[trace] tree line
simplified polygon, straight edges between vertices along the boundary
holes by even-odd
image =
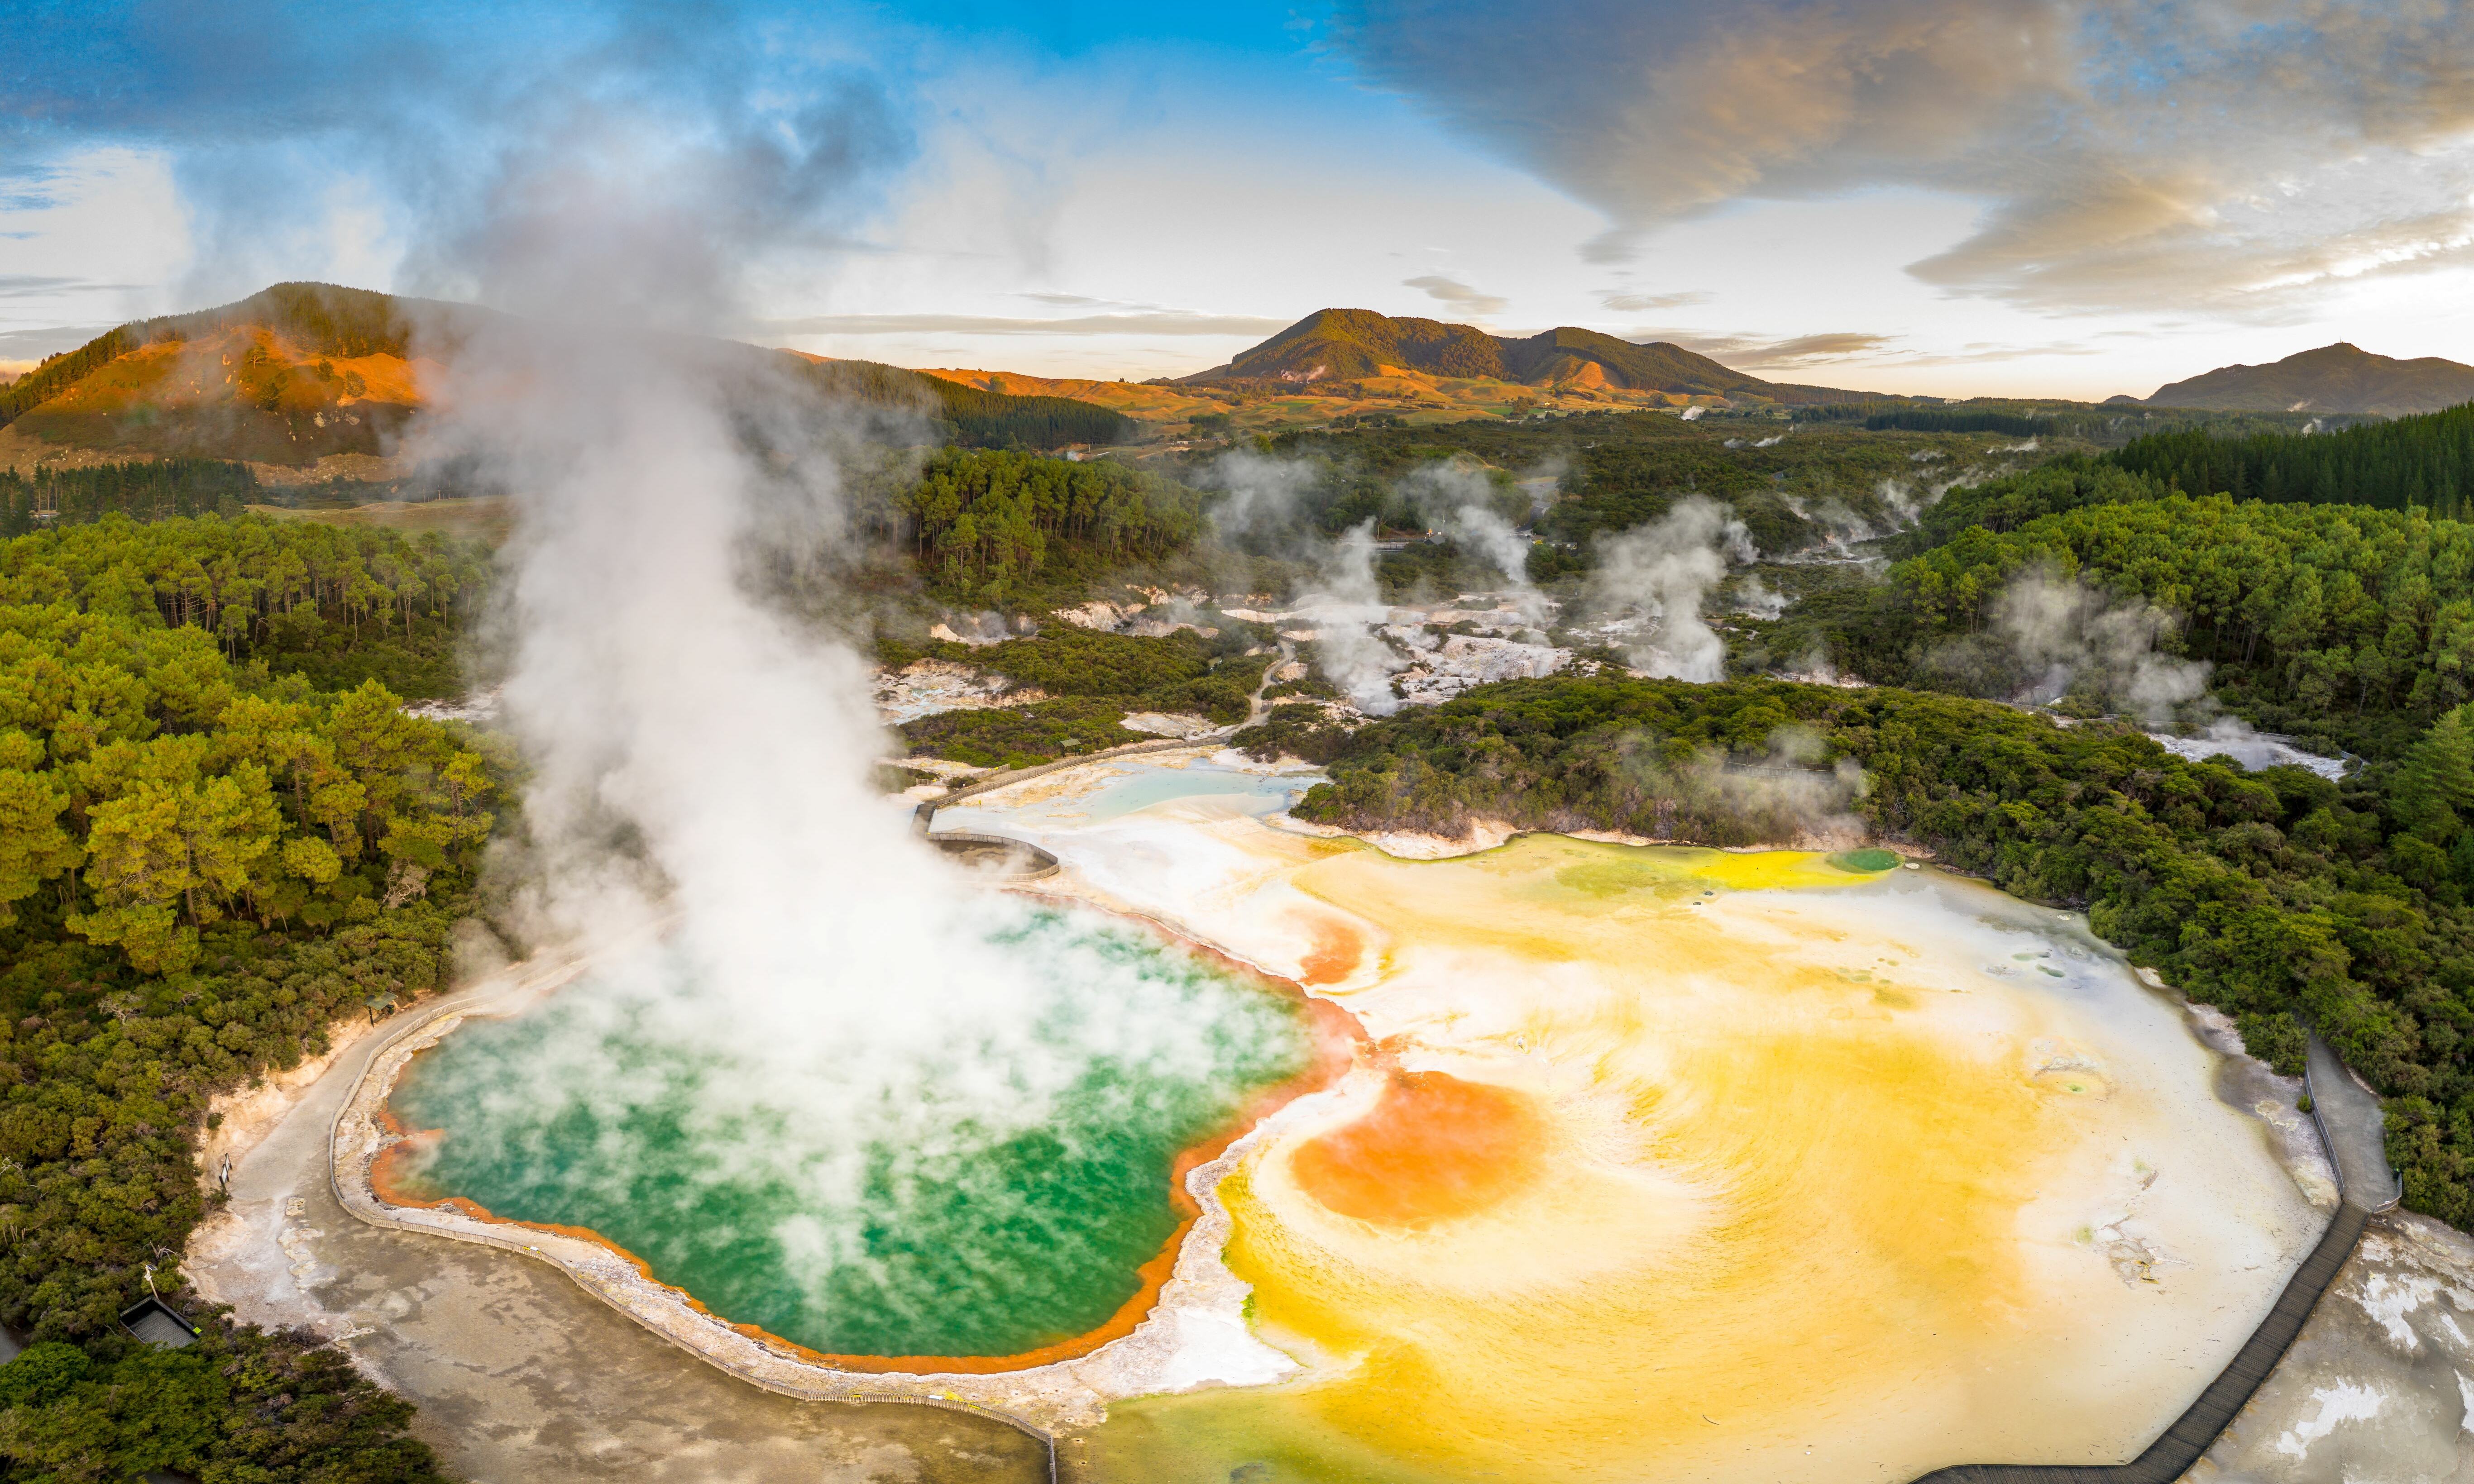
[[[2137,440],[2108,456],[2118,467],[2153,477],[2189,491],[2275,502],[2348,503],[2398,510],[2419,507],[2454,520],[2469,517],[2468,497],[2474,494],[2474,403],[2439,411],[2322,433],[2268,432],[2239,438],[2217,437],[2201,429],[2168,432]]]
[[[261,500],[266,492],[248,465],[230,461],[178,457],[68,468],[37,464],[28,472],[0,467],[0,537],[23,536],[46,524],[80,525],[115,512],[140,521],[214,513],[237,515],[242,506]]]
[[[2372,755],[2395,754],[2440,714],[2474,698],[2474,527],[2414,512],[2336,504],[2268,504],[2218,494],[2197,498],[2095,461],[2074,461],[1952,494],[1928,516],[1916,542],[1948,538],[1893,566],[1884,584],[1824,597],[1782,627],[1814,635],[1840,667],[1875,681],[2006,697],[2025,680],[2000,614],[2012,586],[2029,573],[2086,586],[2108,604],[2150,604],[2170,616],[2157,643],[2165,656],[2210,661],[2213,691],[2222,703],[2267,729],[2311,734]]]
[[[458,626],[479,607],[495,567],[486,547],[435,533],[413,537],[376,527],[349,527],[260,516],[175,518],[142,524],[113,513],[90,524],[52,528],[0,544],[0,603],[44,604],[74,598],[90,610],[202,630],[229,658],[304,671],[321,686],[339,689],[375,677],[415,698],[453,694]]]

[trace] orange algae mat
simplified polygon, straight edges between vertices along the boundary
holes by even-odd
[[[1087,1477],[1115,1480],[1903,1480],[1953,1461],[2115,1461],[2136,1451],[2237,1349],[2319,1226],[2256,1117],[2214,1098],[2215,1056],[2077,926],[1965,881],[1844,870],[1817,854],[1622,848],[1535,836],[1473,858],[1419,864],[1244,823],[1211,822],[1211,839],[1245,854],[1245,889],[1145,902],[1139,881],[1092,874],[1119,899],[1174,917],[1255,962],[1305,976],[1354,1013],[1382,1047],[1341,1089],[1287,1114],[1219,1191],[1236,1225],[1225,1260],[1249,1284],[1252,1331],[1305,1367],[1289,1383],[1125,1401],[1073,1444]],[[1362,942],[1360,962],[1337,972],[1328,944]]]
[[[1537,1176],[1541,1131],[1540,1117],[1522,1094],[1438,1072],[1395,1072],[1372,1112],[1355,1122],[1316,1137],[1293,1152],[1290,1165],[1300,1188],[1328,1210],[1386,1227],[1415,1227],[1481,1210]]]

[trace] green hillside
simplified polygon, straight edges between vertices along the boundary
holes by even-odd
[[[1395,318],[1359,309],[1323,309],[1234,358],[1227,367],[1205,376],[1288,380],[1349,380],[1374,375],[1386,365],[1452,377],[1506,376],[1499,342],[1473,327],[1414,317]]]

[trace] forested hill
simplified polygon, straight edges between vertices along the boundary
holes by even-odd
[[[195,1153],[211,1095],[321,1052],[337,1018],[380,1014],[443,983],[454,923],[470,916],[499,771],[468,732],[410,717],[378,680],[317,680],[316,629],[365,645],[439,633],[473,596],[452,552],[381,533],[208,517],[134,525],[119,517],[0,542],[0,1322],[36,1341],[0,1379],[0,1478],[131,1480],[153,1472],[263,1484],[404,1484],[440,1477],[428,1448],[406,1433],[411,1407],[359,1376],[349,1357],[303,1333],[269,1334],[212,1316],[181,1277],[178,1254],[211,1204]],[[114,1316],[147,1293],[149,1266],[156,1285],[205,1330],[195,1346],[160,1353],[126,1336]]]
[[[1045,593],[1071,602],[1086,584],[1132,563],[1152,562],[1186,551],[1208,530],[1201,491],[1112,461],[1075,462],[996,450],[946,450],[932,456],[913,477],[861,482],[854,491],[858,523],[867,534],[910,557],[929,590],[959,601],[994,607],[1020,607]]]
[[[2327,433],[2267,433],[2225,439],[2201,430],[2169,432],[2137,440],[2107,457],[2121,467],[2148,474],[2195,493],[2222,493],[2275,502],[2339,502],[2398,509],[2420,507],[2454,519],[2474,515],[2474,404]]]
[[[219,458],[300,467],[335,454],[383,455],[425,404],[423,380],[474,332],[504,317],[473,305],[407,299],[332,285],[285,282],[231,305],[120,325],[76,350],[54,356],[0,392],[0,421],[27,438],[66,449]],[[1054,446],[1126,442],[1137,425],[1115,412],[1064,398],[1007,396],[870,362],[826,362],[787,352],[737,347],[724,353],[831,395],[919,415],[953,442],[977,446]]]
[[[1357,309],[1323,309],[1219,367],[1186,380],[1346,381],[1376,375],[1387,365],[1450,378],[1487,377],[1543,386],[1582,379],[1603,386],[1793,403],[1859,399],[1864,394],[1764,381],[1669,343],[1634,344],[1591,330],[1564,325],[1522,340],[1492,336],[1473,326]]]
[[[2147,406],[2242,411],[2298,411],[2317,413],[2359,413],[2394,417],[2429,412],[2474,399],[2474,367],[2436,357],[2402,360],[2372,353],[2342,342],[2295,354],[2271,364],[2228,366],[2164,387],[2145,400]]]

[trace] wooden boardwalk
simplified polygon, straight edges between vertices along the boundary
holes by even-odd
[[[2227,1366],[2182,1414],[2134,1460],[2119,1465],[1968,1464],[1946,1467],[1924,1475],[1914,1484],[2174,1484],[2195,1466],[2273,1371],[2355,1248],[2371,1216],[2397,1204],[2397,1186],[2381,1150],[2379,1100],[2354,1084],[2331,1050],[2313,1035],[2306,1076],[2317,1126],[2340,1178],[2341,1205],[2320,1241],[2296,1270],[2268,1315]]]

